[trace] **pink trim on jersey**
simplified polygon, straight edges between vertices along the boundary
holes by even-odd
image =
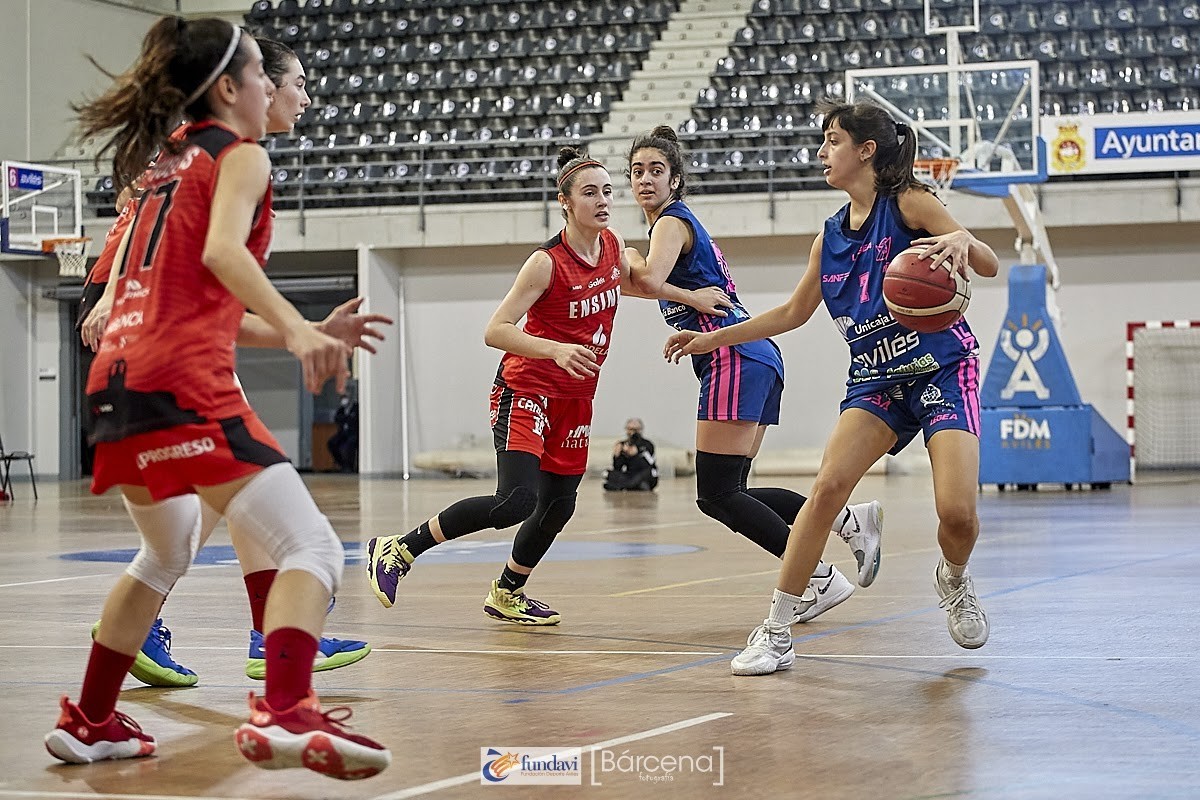
[[[980,414],[978,388],[978,364],[976,358],[970,358],[959,361],[958,381],[964,409],[967,419],[968,430],[976,436],[980,436]]]
[[[732,388],[732,401],[730,411],[730,419],[739,419],[740,381],[742,366],[742,356],[739,352],[730,348],[734,356],[732,373],[730,377]]]

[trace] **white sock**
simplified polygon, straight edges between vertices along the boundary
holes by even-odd
[[[795,596],[776,589],[773,594],[769,616],[766,621],[770,626],[788,627],[792,624],[798,614],[803,599],[799,596]]]
[[[941,560],[940,567],[946,577],[960,581],[965,576],[967,568],[967,564],[959,565],[953,564],[943,557]]]
[[[824,579],[829,577],[832,572],[832,567],[822,560],[820,560],[811,577]]]

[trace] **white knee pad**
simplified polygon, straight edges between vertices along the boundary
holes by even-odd
[[[315,576],[331,593],[335,593],[340,583],[344,565],[344,549],[326,517],[320,512],[299,475],[291,464],[281,463],[265,468],[239,491],[226,506],[225,515],[229,525],[256,542],[272,557],[280,573],[290,570],[302,570]]]
[[[197,496],[189,494],[171,498],[148,506],[137,506],[124,499],[127,510],[142,536],[142,546],[127,570],[127,574],[165,596],[170,592],[176,581],[186,573],[199,546],[201,529],[199,500]]]

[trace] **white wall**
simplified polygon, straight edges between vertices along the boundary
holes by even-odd
[[[110,81],[85,58],[89,53],[107,70],[119,73],[133,62],[145,32],[157,16],[85,0],[0,0],[0,52],[5,53],[4,79],[0,83],[0,108],[6,109],[6,124],[0,127],[0,157],[18,160],[44,160],[54,158],[71,139],[74,126],[70,104],[100,93]]]
[[[1192,246],[1200,234],[1200,225],[1176,225],[1052,231],[1064,287],[1058,298],[1064,317],[1062,339],[1083,398],[1097,407],[1113,426],[1123,431],[1125,415],[1124,324],[1130,320],[1192,318],[1200,315],[1200,279]],[[408,289],[415,450],[454,448],[472,437],[487,444],[487,396],[499,355],[482,344],[482,330],[530,248],[513,247],[463,248],[407,253],[404,268]],[[692,443],[697,384],[688,365],[667,365],[660,352],[668,332],[653,303],[626,297],[621,304],[611,352],[601,378],[593,430],[598,441],[620,434],[625,417],[642,416],[651,439],[689,447]],[[767,446],[793,448],[821,447],[830,430],[843,394],[847,360],[846,346],[822,308],[803,329],[778,338],[788,368],[782,425],[770,435]],[[810,237],[778,237],[772,240],[727,238],[719,240],[731,264],[742,299],[752,311],[761,311],[787,300],[812,241]],[[1017,261],[1010,235],[994,231],[987,236],[1006,266],[995,280],[976,279],[969,319],[980,341],[984,366],[989,360],[1007,305],[1007,266]]]

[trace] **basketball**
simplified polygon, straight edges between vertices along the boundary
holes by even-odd
[[[883,295],[888,308],[894,318],[904,327],[922,333],[932,333],[946,330],[960,319],[967,309],[970,299],[970,283],[956,271],[952,272],[941,267],[930,270],[931,259],[919,258],[924,247],[913,247],[900,252],[889,264],[883,279]]]

